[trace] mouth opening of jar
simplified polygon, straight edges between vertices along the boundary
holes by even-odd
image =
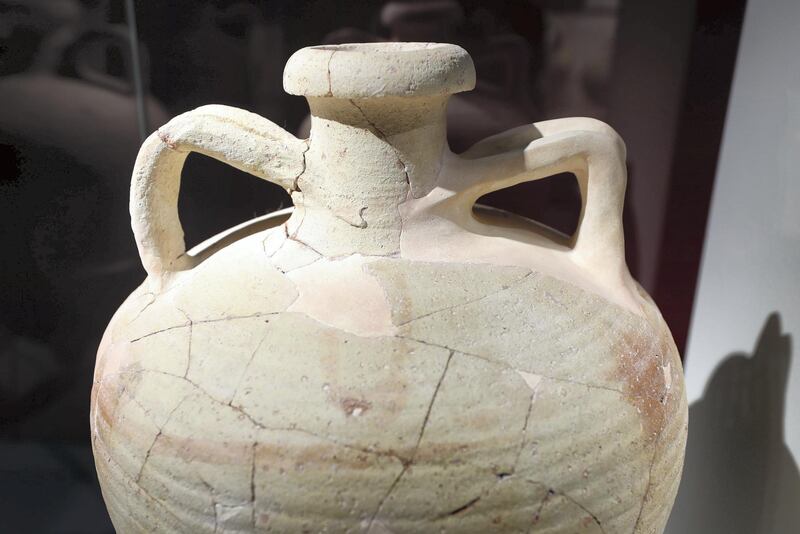
[[[348,98],[355,99],[391,96],[442,96],[473,89],[475,84],[475,69],[469,54],[462,48],[456,45],[443,43],[393,42],[354,43],[308,47],[295,52],[288,61],[284,73],[284,89],[291,94],[309,97]]]

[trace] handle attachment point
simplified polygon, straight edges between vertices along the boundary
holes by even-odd
[[[183,231],[178,214],[178,199],[181,171],[189,152],[196,152],[215,158],[236,168],[290,189],[298,176],[303,172],[306,144],[267,119],[237,108],[219,105],[210,105],[201,107],[178,116],[147,138],[139,151],[132,175],[130,209],[133,232],[144,268],[150,277],[160,278],[172,272],[190,269],[194,264],[186,254]]]

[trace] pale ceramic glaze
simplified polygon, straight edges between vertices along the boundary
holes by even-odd
[[[444,117],[448,95],[473,88],[476,75],[469,55],[456,45],[385,43],[306,48],[287,63],[283,85],[289,93],[306,96],[313,116],[310,140],[299,140],[266,119],[238,109],[208,105],[175,118],[144,142],[133,173],[131,211],[133,228],[148,277],[115,314],[99,348],[92,399],[92,441],[102,489],[114,526],[121,532],[543,532],[662,533],[679,484],[686,435],[687,413],[680,360],[668,329],[652,301],[632,279],[625,264],[621,218],[626,177],[624,144],[610,127],[591,118],[562,119],[526,126],[483,140],[461,155],[451,153],[446,142]],[[191,150],[209,155],[288,189],[296,208],[245,223],[186,253],[176,206],[182,165]],[[584,199],[578,233],[568,240],[531,221],[490,209],[472,209],[477,199],[488,192],[561,172],[576,174]]]

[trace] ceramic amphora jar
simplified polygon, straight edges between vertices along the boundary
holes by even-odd
[[[669,331],[655,305],[631,277],[624,261],[621,213],[626,178],[623,143],[610,127],[591,118],[563,119],[528,125],[484,140],[458,156],[446,146],[444,115],[449,95],[473,88],[476,73],[466,51],[448,44],[382,43],[306,48],[294,54],[285,68],[284,89],[308,99],[313,119],[310,139],[301,141],[262,117],[224,106],[206,106],[175,118],[144,142],[134,170],[130,204],[134,233],[148,277],[113,317],[98,352],[91,412],[92,442],[105,501],[118,532],[449,532],[662,533],[679,483],[686,435],[687,411],[680,361]],[[190,151],[201,152],[284,187],[292,194],[295,209],[244,224],[186,252],[176,209],[182,163]],[[478,198],[491,191],[566,171],[576,174],[584,199],[578,233],[566,239],[531,221],[494,210],[473,207]]]

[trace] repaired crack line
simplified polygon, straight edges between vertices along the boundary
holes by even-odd
[[[455,352],[454,350],[450,350],[450,352],[445,363],[444,368],[436,385],[430,402],[423,420],[421,428],[412,456],[412,462],[416,455],[420,445],[429,420],[432,409],[450,364]]]
[[[329,97],[333,97],[331,77],[331,62],[333,57],[337,51],[335,48],[331,53],[328,59],[326,69],[327,67],[327,74],[328,90],[326,96]]]
[[[234,410],[245,418],[255,427],[261,430],[279,432],[295,432],[308,435],[346,449],[375,456],[392,458],[402,465],[410,464],[411,460],[393,451],[387,451],[355,446],[342,442],[331,436],[317,433],[307,429],[295,426],[275,427],[265,425],[256,419],[241,406],[233,403],[233,401],[226,402],[211,395],[201,385],[186,377],[152,369],[137,369],[133,371],[126,371],[107,376],[97,383],[102,385],[106,378],[131,374],[156,373],[183,380],[192,386],[196,391],[215,403]],[[185,401],[191,393],[180,401]]]
[[[512,281],[500,289],[472,299],[450,306],[429,312],[395,325],[401,327],[430,316],[445,312],[454,309],[476,303],[488,298],[492,297],[509,290],[525,281],[530,277],[538,274],[537,272],[530,270],[524,275],[517,279]]]
[[[303,217],[295,230],[292,234],[288,235],[288,239],[296,242],[308,248],[317,254],[321,257],[326,257],[324,254],[304,241],[297,237],[297,234],[300,228],[300,226],[304,220],[305,215],[304,213]]]
[[[360,219],[360,223],[354,223],[343,215],[341,215],[335,211],[330,210],[330,214],[337,219],[338,219],[355,228],[362,229],[368,228],[367,222],[362,215],[367,208],[365,205],[364,207],[359,208],[358,216]]]
[[[205,324],[235,320],[263,317],[278,315],[284,311],[277,311],[275,312],[260,312],[248,315],[234,316],[227,316],[211,319],[193,321],[187,317],[188,321],[187,323],[168,327],[149,333],[128,341],[128,343],[134,343],[146,338],[165,332],[189,327],[198,324]]]
[[[123,478],[134,483],[134,491],[136,491],[152,501],[153,503],[162,508],[163,512],[176,520],[177,524],[182,524],[183,522],[166,504],[163,500],[151,494],[144,488],[136,483],[133,479],[130,474],[126,472],[123,468],[111,455],[107,450],[103,451],[97,449],[109,465],[113,463],[118,474]],[[105,446],[102,441],[100,442],[105,449]]]
[[[662,428],[653,444],[653,453],[648,471],[648,480],[642,498],[641,506],[635,522],[634,523],[631,533],[635,534],[642,519],[645,506],[652,486],[653,476],[653,467],[655,463],[659,443],[665,427]]]
[[[507,363],[484,356],[459,350],[448,346],[422,340],[408,336],[397,335],[393,337],[451,351],[456,354],[478,359],[501,367],[507,370],[518,372],[535,374],[547,380],[558,382],[566,383],[591,389],[603,390],[615,393],[621,395],[626,395],[623,391],[614,388],[563,378],[549,376],[535,370],[529,370],[517,368]]]
[[[397,159],[405,175],[405,180],[411,190],[411,182],[408,170],[408,165],[404,162],[399,150],[390,142],[387,135],[372,121],[368,117],[361,107],[352,99],[348,100],[360,113],[369,126],[380,139],[387,143],[394,152]]]
[[[476,504],[482,499],[482,495],[469,501],[465,504],[459,507],[452,511],[446,513],[436,518],[437,519],[442,519],[460,514],[464,512]]]
[[[426,411],[416,443],[409,461],[403,464],[403,468],[393,482],[387,492],[379,502],[377,507],[370,519],[367,528],[368,534],[371,530],[375,520],[381,511],[383,506],[397,486],[402,478],[414,461],[423,437],[434,404],[449,367],[451,361],[454,355],[454,351],[450,349],[444,368],[436,385],[430,402]]]
[[[262,249],[266,257],[271,260],[283,247],[289,238],[287,224],[283,223],[281,226],[284,232],[284,239],[281,243],[271,254],[267,252],[267,242],[273,235],[272,233],[268,233],[265,238],[261,241],[262,245]]]
[[[600,530],[602,534],[607,534],[601,522],[596,515],[583,505],[565,492],[555,489],[551,486],[542,483],[537,481],[531,481],[544,487],[548,488],[539,505],[534,515],[534,523],[527,532],[533,532],[535,525],[541,518],[541,514],[546,503],[554,496],[560,496],[579,508],[591,517]]]
[[[256,463],[256,452],[258,444],[258,441],[254,441],[252,448],[251,468],[250,479],[250,491],[252,508],[251,513],[251,520],[254,530],[256,526],[256,500],[255,485]]]
[[[520,442],[510,474],[513,475],[516,471],[517,466],[525,445],[525,441],[527,436],[527,431],[532,410],[541,381],[536,385],[531,394],[523,426],[521,432]]]
[[[191,394],[186,394],[170,412],[162,425],[160,426],[158,431],[147,451],[136,477],[134,481],[138,487],[139,484],[146,465],[150,458],[152,451],[158,440],[163,435],[163,430],[170,421],[175,412],[181,407],[184,402],[188,399]]]
[[[529,533],[533,531],[534,526],[541,518],[541,514],[544,507],[551,497],[556,494],[555,491],[550,488],[548,488],[545,493],[545,494],[541,500],[533,517],[533,523],[530,527],[527,532]]]
[[[307,161],[306,156],[311,146],[309,140],[303,140],[305,145],[305,149],[301,152],[302,162],[302,168],[299,174],[295,176],[289,189],[287,192],[291,195],[294,191],[301,192],[302,191],[299,185],[299,180],[303,175],[306,171],[307,167]]]
[[[212,486],[206,481],[202,475],[198,471],[197,476],[197,480],[205,487],[208,492],[214,514],[214,534],[217,534],[219,531],[219,519],[217,509],[217,507],[220,503],[217,502],[216,497],[216,492]],[[189,460],[189,464],[192,464],[194,462],[194,458]]]
[[[152,292],[145,292],[141,296],[148,295],[152,298],[144,307],[140,309],[137,313],[131,320],[126,323],[126,326],[131,324],[137,320],[146,309],[156,302],[157,298],[156,294]]]
[[[185,372],[184,373],[184,378],[188,377],[191,365],[192,347],[193,327],[193,323],[190,318],[190,322],[188,326],[189,330],[188,335],[187,363]]]
[[[227,406],[232,406],[232,404],[235,399],[239,389],[248,371],[250,366],[259,350],[269,335],[269,332],[265,332],[261,339],[253,351],[232,392]]]
[[[605,530],[602,524],[596,515],[592,512],[586,508],[586,507],[564,492],[559,491],[555,493],[563,497],[573,504],[578,507],[590,516],[598,526],[601,532],[601,533],[605,534]]]

